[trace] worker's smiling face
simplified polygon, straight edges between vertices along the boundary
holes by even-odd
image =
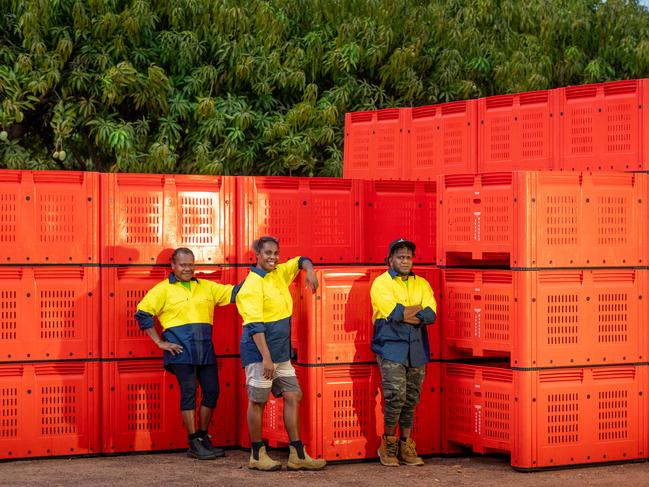
[[[257,263],[257,267],[267,272],[274,270],[279,260],[279,247],[276,242],[268,241],[262,245],[260,252],[256,253]]]
[[[390,256],[389,261],[391,268],[401,276],[404,277],[409,275],[412,270],[413,264],[413,253],[410,249],[405,247],[401,247],[394,251],[392,255]]]
[[[194,257],[189,254],[179,253],[171,264],[172,270],[175,276],[179,281],[188,282],[191,280],[194,275],[195,266],[194,263]]]

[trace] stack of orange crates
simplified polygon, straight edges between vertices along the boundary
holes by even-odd
[[[64,455],[98,454],[100,450],[100,394],[99,333],[100,287],[97,240],[99,209],[99,175],[95,173],[40,171],[8,171],[0,171],[0,262],[0,395],[2,406],[0,429],[0,459]]]
[[[647,330],[647,270],[642,268],[649,256],[642,222],[647,220],[647,179],[645,174],[603,173],[566,173],[531,171],[463,176],[440,176],[439,264],[451,266],[443,270],[444,319],[442,358],[466,363],[446,363],[443,367],[443,447],[448,451],[465,444],[477,452],[502,451],[510,453],[512,467],[525,469],[644,458],[646,444]],[[469,363],[473,357],[507,357],[509,362],[495,367]]]
[[[280,239],[281,261],[299,255],[311,257],[315,265],[320,285],[316,295],[307,290],[303,274],[291,286],[294,304],[292,335],[296,371],[304,394],[301,406],[301,436],[312,456],[329,460],[350,460],[376,457],[382,430],[380,374],[370,347],[373,327],[369,293],[372,280],[387,268],[384,263],[389,242],[400,236],[415,238],[421,247],[418,270],[439,289],[439,271],[430,265],[434,262],[436,241],[434,212],[436,208],[436,183],[392,181],[388,182],[317,178],[250,177],[237,179],[238,256],[241,264],[239,282],[245,278],[254,259],[250,244],[261,235],[273,235]],[[417,410],[414,430],[421,454],[439,453],[440,363],[430,363],[421,400]],[[283,400],[271,398],[266,407],[263,425],[263,436],[272,447],[287,446],[288,440],[283,423]],[[243,373],[240,375],[240,445],[250,446],[245,418],[246,396]],[[431,330],[434,357],[439,359],[439,336],[434,334],[438,327]]]
[[[354,113],[346,115],[344,174],[354,177],[430,181],[437,184],[437,264],[442,270],[442,369],[443,403],[442,450],[450,453],[467,446],[478,452],[509,452],[514,468],[527,469],[645,458],[648,448],[646,391],[648,384],[648,246],[647,175],[632,172],[646,170],[649,153],[649,79],[639,79],[490,97],[431,106]]]

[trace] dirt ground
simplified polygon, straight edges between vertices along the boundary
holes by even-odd
[[[0,486],[44,485],[49,486],[87,485],[92,486],[132,486],[178,485],[243,486],[282,483],[284,487],[309,483],[320,486],[379,486],[404,487],[444,485],[449,486],[487,486],[491,487],[518,486],[617,486],[622,485],[649,486],[649,463],[639,463],[528,473],[513,472],[505,457],[428,458],[424,467],[385,468],[376,462],[331,465],[323,472],[289,472],[285,470],[266,473],[247,470],[248,453],[241,450],[228,450],[226,458],[209,461],[199,461],[187,458],[184,453],[169,453],[92,458],[31,460],[0,463]],[[286,463],[287,451],[273,451],[272,455]]]

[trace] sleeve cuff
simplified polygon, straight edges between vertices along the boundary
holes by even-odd
[[[397,304],[390,314],[387,318],[390,321],[394,321],[399,322],[403,321],[405,307],[401,304]]]
[[[416,317],[420,319],[422,322],[422,324],[431,324],[435,322],[436,320],[436,313],[429,307],[427,307],[422,310],[416,314]]]
[[[245,325],[244,326],[248,331],[249,336],[253,337],[252,336],[258,333],[265,333],[265,324],[262,322],[253,322]]]
[[[138,323],[141,330],[144,330],[155,327],[155,323],[152,314],[139,310],[134,315],[135,319]]]
[[[300,257],[298,261],[298,268],[301,269],[303,268],[303,263],[306,261],[308,261],[312,263],[313,264],[311,259],[307,257]]]

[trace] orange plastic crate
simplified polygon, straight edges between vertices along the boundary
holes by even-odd
[[[10,459],[33,457],[96,454],[100,453],[100,385],[99,362],[48,362],[42,363],[0,365],[0,396],[2,400],[2,420],[0,424],[0,459]]]
[[[163,353],[140,328],[134,317],[138,304],[148,291],[161,281],[167,278],[171,271],[170,267],[160,266],[122,266],[102,268],[102,303],[101,352],[103,358],[147,358],[162,357]],[[232,304],[225,307],[215,307],[213,326],[213,343],[217,355],[239,354],[236,306]],[[200,279],[212,280],[222,284],[237,284],[237,269],[233,267],[202,266],[196,268],[195,276]],[[158,332],[162,330],[157,326]]]
[[[381,382],[380,372],[377,365],[360,364],[348,366],[307,367],[297,366],[296,373],[304,394],[300,409],[301,435],[310,455],[332,461],[375,458],[380,444],[380,437],[383,433],[383,424]],[[418,454],[440,453],[440,420],[441,416],[440,383],[440,363],[429,363],[421,393],[420,402],[416,409],[412,435],[417,444]],[[282,447],[289,444],[283,421],[283,399],[271,398],[266,406],[263,422],[263,437],[273,447]],[[247,403],[245,392],[242,398]]]
[[[627,269],[522,271],[450,269],[442,271],[445,312],[442,334],[443,359],[459,359],[475,356],[510,356],[513,367],[551,367],[645,362],[649,354],[647,347],[649,307],[646,297],[649,293],[648,270]]]
[[[297,361],[301,364],[337,364],[361,362],[372,362],[377,359],[371,349],[371,341],[373,332],[370,290],[373,280],[388,269],[384,267],[338,267],[334,268],[315,268],[320,286],[315,295],[306,286],[305,275],[302,274],[297,289],[300,293],[300,301],[299,318],[293,322],[292,333],[294,347],[297,351]],[[428,280],[432,287],[439,305],[440,281],[440,271],[432,267],[415,267],[414,272]],[[428,326],[431,358],[440,358],[440,324],[437,320],[433,325]]]
[[[235,200],[234,195],[235,187],[234,178],[210,176],[135,174],[102,174],[102,264],[168,264],[174,248],[187,246],[194,252],[197,264],[235,263],[233,215]]]
[[[101,301],[99,271],[98,267],[65,266],[21,267],[0,267],[0,361],[6,362],[17,361],[80,359],[99,358],[100,305]]]
[[[500,263],[515,268],[526,268],[638,266],[647,265],[647,233],[637,230],[647,225],[647,175],[616,173],[563,173],[547,171],[514,172],[440,177],[438,186],[440,205],[438,224],[438,265],[473,265],[477,263]]]
[[[99,174],[89,172],[0,170],[0,226],[2,230],[0,237],[0,262],[8,264],[85,264],[98,263]]]
[[[559,122],[560,130],[560,167],[564,170],[607,170],[628,171],[647,170],[649,119],[647,108],[649,104],[649,79],[638,79],[568,87],[557,90],[560,106]]]
[[[264,235],[272,235],[280,240],[280,254],[283,259],[300,255],[310,257],[314,263],[351,263],[360,261],[360,199],[359,182],[335,178],[259,177],[237,177],[238,202],[237,207],[238,234],[237,253],[240,263],[255,264],[255,255],[251,247],[254,240]]]
[[[187,434],[182,422],[180,411],[180,394],[177,380],[174,375],[165,371],[161,360],[127,360],[102,363],[103,373],[102,440],[104,453],[182,449],[187,448]],[[236,441],[237,423],[236,418],[237,396],[237,383],[236,378],[238,359],[227,358],[218,360],[220,393],[210,429],[213,445],[234,445]],[[197,394],[197,404],[200,404],[200,388]]]
[[[366,181],[362,183],[364,188],[363,209],[363,237],[362,242],[363,252],[362,261],[371,264],[383,264],[387,256],[389,243],[400,238],[410,239],[416,244],[415,263],[434,264],[436,259],[437,231],[437,181]]]
[[[478,100],[479,142],[477,173],[526,169],[536,170],[549,169],[558,169],[557,159],[558,129],[558,98],[556,90],[547,90],[531,92],[487,97]]]
[[[442,422],[442,447],[447,452],[460,445],[470,446],[476,453],[505,452],[511,454],[511,464],[514,468],[527,470],[550,467],[639,459],[645,457],[647,407],[645,397],[647,382],[647,366],[626,365],[611,367],[569,368],[534,371],[515,371],[502,367],[446,363],[442,365],[442,409],[444,416]]]
[[[442,174],[475,173],[477,166],[478,145],[477,112],[477,100],[467,100],[455,102],[417,107],[408,110],[406,120],[407,130],[403,179],[416,180],[431,180]]]
[[[404,130],[406,126],[408,109],[391,108],[382,110],[347,113],[345,119],[344,152],[343,177],[358,179],[400,179],[404,177],[403,169],[404,147],[405,143]]]

